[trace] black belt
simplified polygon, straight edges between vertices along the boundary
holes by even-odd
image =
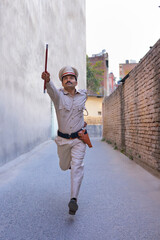
[[[72,139],[80,137],[78,136],[78,132],[82,130],[81,128],[79,131],[72,133],[69,135],[70,134],[65,134],[61,132],[58,130],[57,134],[58,132],[58,136],[63,137],[61,138]]]

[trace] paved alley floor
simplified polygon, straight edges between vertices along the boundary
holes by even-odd
[[[160,240],[160,179],[153,176],[141,167],[113,148],[105,142],[96,139],[92,141],[93,145],[93,149],[87,148],[85,160],[85,174],[80,192],[79,201],[79,208],[75,216],[68,215],[68,202],[70,198],[70,171],[61,171],[58,164],[56,145],[53,141],[48,141],[40,145],[29,153],[25,154],[0,168],[0,240],[144,240]]]

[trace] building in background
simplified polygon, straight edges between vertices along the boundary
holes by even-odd
[[[108,83],[109,91],[109,95],[117,88],[118,84],[116,83],[116,79],[113,73],[111,73],[113,72],[109,73],[109,78],[108,79],[109,85]]]
[[[84,113],[84,119],[87,124],[88,124],[87,129],[89,133],[90,137],[101,137],[102,135],[102,105],[103,97],[102,95],[92,94],[88,94],[88,97],[86,103],[86,110]]]
[[[101,50],[103,51],[97,54],[93,54],[92,57],[90,57],[88,58],[91,65],[95,65],[98,61],[100,63],[98,67],[98,70],[102,70],[103,73],[101,77],[102,78],[101,85],[98,92],[96,92],[88,91],[88,98],[86,102],[86,107],[88,114],[88,115],[84,117],[86,122],[87,122],[88,126],[87,126],[89,134],[92,137],[101,137],[102,135],[102,105],[103,97],[108,95],[109,93],[108,71],[108,64],[109,66],[108,59],[108,53],[106,53],[106,50]]]
[[[68,0],[66,5],[59,0],[31,1],[26,0],[20,1],[16,0],[14,1],[7,0],[1,1],[0,12],[0,38],[1,42],[0,47],[0,56],[1,54],[0,65],[1,72],[0,81],[0,87],[1,91],[0,98],[0,166],[28,151],[37,145],[51,138],[51,133],[53,139],[57,131],[56,117],[54,107],[51,103],[49,96],[43,93],[43,81],[40,74],[44,71],[45,51],[45,44],[49,43],[48,66],[48,70],[51,74],[51,78],[57,87],[61,87],[61,83],[58,77],[58,73],[61,67],[68,65],[76,67],[79,73],[79,77],[78,88],[86,88],[86,38],[85,27],[86,23],[85,12],[85,0]]]
[[[84,111],[84,121],[88,123],[87,129],[89,133],[90,137],[101,137],[102,135],[102,105],[103,97],[105,96],[98,94],[100,93],[96,94],[92,93],[92,95],[89,91],[87,95],[88,95],[87,100],[85,105],[86,107],[86,111]]]
[[[101,50],[103,51],[97,54],[93,54],[92,57],[89,57],[89,60],[92,65],[95,65],[97,61],[98,62],[102,62],[101,63],[99,67],[99,69],[103,70],[103,73],[104,71],[102,78],[103,76],[103,81],[101,82],[101,86],[99,90],[99,95],[107,96],[108,84],[108,68],[109,64],[108,59],[108,53],[106,53],[106,50]]]
[[[122,64],[119,64],[119,78],[120,80],[124,78],[137,64],[135,60],[130,60],[130,63],[129,60],[126,60],[126,63]]]

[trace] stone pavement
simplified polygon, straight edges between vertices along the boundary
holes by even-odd
[[[93,145],[93,149],[87,148],[85,160],[85,176],[81,187],[79,199],[79,208],[75,216],[68,215],[68,203],[70,196],[70,171],[63,172],[59,168],[55,142],[48,141],[40,145],[29,153],[25,154],[11,162],[0,168],[0,240],[144,240],[160,240],[160,180],[126,157],[126,156],[115,150],[108,144],[97,139],[92,140]]]

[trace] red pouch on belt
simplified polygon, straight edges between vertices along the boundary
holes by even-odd
[[[88,131],[84,129],[80,131],[79,130],[78,135],[80,140],[81,140],[88,145],[89,148],[93,147],[92,146],[89,136],[87,132]]]

